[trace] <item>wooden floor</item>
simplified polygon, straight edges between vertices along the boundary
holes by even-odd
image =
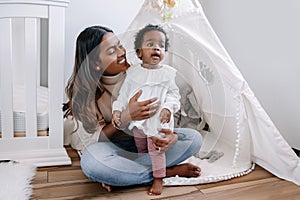
[[[290,182],[279,179],[260,167],[256,165],[255,170],[249,174],[242,177],[216,183],[191,186],[164,187],[163,194],[159,196],[151,197],[146,194],[148,187],[140,186],[121,188],[113,188],[113,192],[109,193],[102,189],[99,184],[88,180],[82,172],[80,166],[79,157],[76,151],[67,146],[66,148],[68,153],[72,160],[72,166],[66,166],[39,168],[33,181],[33,191],[32,200],[41,199],[61,200],[64,199],[92,199],[94,200],[99,199],[128,200],[161,199],[170,200],[168,199],[181,200],[183,199],[188,200],[236,200],[300,200],[300,187]]]

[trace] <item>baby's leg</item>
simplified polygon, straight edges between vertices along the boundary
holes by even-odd
[[[147,145],[147,137],[142,130],[138,129],[139,128],[134,127],[132,131],[134,135],[134,138],[135,142],[139,155],[143,155],[143,154],[148,152]]]
[[[166,175],[166,160],[165,153],[163,152],[157,152],[152,143],[152,140],[149,138],[147,138],[148,145],[148,149],[151,159],[152,163],[152,167],[154,180],[152,185],[148,193],[150,195],[160,195],[162,191],[163,187],[162,186],[163,181],[162,180]]]

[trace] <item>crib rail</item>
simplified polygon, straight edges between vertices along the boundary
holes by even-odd
[[[2,128],[1,132],[4,133],[2,137],[3,139],[8,138],[12,138],[13,128],[13,121],[11,120],[13,117],[13,98],[12,75],[12,36],[11,23],[11,19],[0,19],[0,26],[6,27],[0,32],[0,39],[1,43],[0,48],[0,75],[1,79],[0,84],[1,110],[1,114],[3,119],[2,122]]]
[[[62,165],[71,163],[69,158],[63,146],[63,114],[61,109],[64,88],[63,84],[64,68],[64,30],[65,26],[64,21],[65,11],[68,1],[59,0],[51,1],[47,0],[33,1],[26,0],[20,1],[6,1],[0,0],[0,78],[0,110],[1,114],[0,147],[0,160],[7,159],[33,163],[37,166]],[[47,110],[49,118],[49,128],[46,130],[38,130],[37,122],[38,124],[37,115],[39,114],[38,105],[38,89],[41,85],[41,68],[46,68],[48,93],[48,99]],[[18,99],[25,104],[25,131],[20,133],[15,131],[14,124],[14,113],[19,111],[16,104],[15,93],[17,85],[23,85],[25,97]],[[42,57],[44,51],[47,55]],[[47,66],[42,66],[45,62]]]

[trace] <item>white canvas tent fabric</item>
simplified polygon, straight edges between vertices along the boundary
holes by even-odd
[[[209,125],[209,131],[205,133],[203,145],[198,155],[187,160],[200,166],[203,174],[197,178],[172,177],[164,179],[164,185],[189,185],[221,181],[244,175],[251,172],[256,163],[280,178],[293,182],[300,186],[300,164],[299,159],[292,149],[279,132],[256,98],[252,91],[224,48],[206,18],[201,6],[197,0],[175,0],[175,7],[170,7],[161,0],[146,0],[124,35],[119,35],[128,51],[128,58],[134,62],[139,62],[133,49],[134,36],[139,29],[150,23],[155,24],[161,24],[168,33],[170,40],[170,50],[165,62],[177,69],[178,83],[181,91],[183,107],[183,116],[192,123],[187,124],[197,128],[202,128],[201,122],[198,126],[193,122],[200,117]],[[211,151],[225,154],[220,158],[213,162],[203,159]]]

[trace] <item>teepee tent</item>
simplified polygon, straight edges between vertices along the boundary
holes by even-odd
[[[128,58],[134,62],[139,62],[133,49],[133,38],[138,30],[148,24],[160,24],[167,32],[170,39],[170,47],[165,62],[177,69],[177,83],[181,92],[181,101],[182,105],[180,126],[185,126],[198,129],[204,136],[203,144],[199,153],[187,161],[199,165],[202,170],[202,176],[195,178],[172,177],[164,179],[164,185],[189,185],[221,181],[244,175],[252,171],[256,163],[280,178],[293,182],[300,186],[300,164],[299,159],[292,149],[279,132],[256,98],[254,94],[226,51],[206,18],[201,6],[197,0],[146,0],[130,25],[126,33],[120,36],[128,52]],[[202,130],[205,123],[210,127],[206,131]]]

